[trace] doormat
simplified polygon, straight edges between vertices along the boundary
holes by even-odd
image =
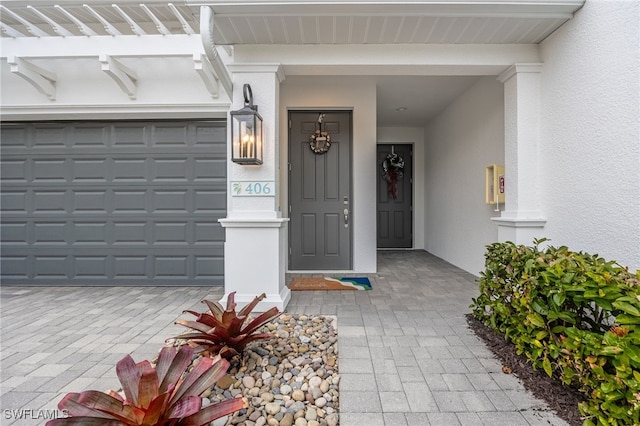
[[[367,277],[294,277],[289,287],[293,291],[333,290],[371,290],[372,288],[370,281]]]

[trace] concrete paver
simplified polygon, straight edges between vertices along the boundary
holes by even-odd
[[[338,319],[340,383],[340,426],[383,425],[567,425],[525,389],[516,377],[502,373],[501,366],[479,338],[467,327],[465,318],[472,298],[478,294],[475,277],[425,252],[419,251],[381,251],[378,256],[378,273],[369,275],[373,285],[373,291],[294,292],[286,311],[294,313],[336,315]],[[1,287],[0,292],[0,414],[3,425],[42,425],[46,420],[25,418],[39,411],[49,415],[65,392],[92,389],[106,390],[118,386],[114,364],[129,352],[136,361],[152,358],[166,339],[182,332],[182,327],[173,324],[185,309],[202,310],[201,299],[219,300],[225,291],[219,287],[82,287]]]

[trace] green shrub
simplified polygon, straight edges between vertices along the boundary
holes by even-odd
[[[485,269],[480,275],[480,293],[471,306],[474,316],[488,326],[504,334],[515,346],[517,352],[526,356],[535,368],[541,368],[550,376],[554,376],[565,384],[575,386],[586,395],[587,401],[580,404],[579,409],[585,417],[584,425],[621,425],[640,424],[640,270],[634,275],[616,263],[582,252],[571,252],[565,247],[550,247],[540,249],[543,239],[534,241],[534,247],[504,243],[495,243],[487,246]]]

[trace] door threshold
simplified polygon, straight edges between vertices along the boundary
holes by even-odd
[[[286,273],[289,274],[355,274],[356,272],[352,270],[287,270]]]
[[[413,248],[414,247],[396,248],[389,247],[387,248],[377,248],[377,251],[410,251],[423,250],[425,249]]]

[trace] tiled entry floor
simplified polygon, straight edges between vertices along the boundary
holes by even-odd
[[[464,315],[470,311],[471,298],[477,294],[477,284],[473,276],[423,251],[381,251],[378,257],[378,274],[370,275],[373,291],[294,292],[286,311],[298,313],[337,315],[339,336],[340,400],[340,426],[463,425],[566,425],[559,418],[545,410],[545,405],[526,391],[515,377],[503,374],[499,363],[467,326]],[[0,292],[0,415],[1,425],[41,425],[45,420],[32,418],[52,411],[64,393],[91,389],[106,389],[118,386],[114,364],[129,352],[137,361],[154,357],[166,338],[180,333],[183,329],[173,324],[184,309],[202,310],[201,299],[220,299],[224,293],[222,288],[36,287],[1,287]],[[15,419],[21,412],[23,420]]]

